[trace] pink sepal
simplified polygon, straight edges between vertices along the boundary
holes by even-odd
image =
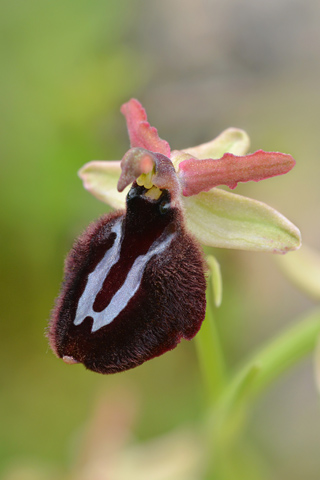
[[[151,127],[147,120],[147,116],[145,110],[142,106],[139,101],[135,99],[131,99],[130,101],[122,105],[121,112],[126,118],[128,132],[129,134],[131,147],[140,147],[155,153],[161,153],[170,158],[170,148],[169,144],[158,136],[157,128]]]
[[[208,191],[220,185],[226,185],[233,190],[237,186],[238,182],[258,181],[278,175],[284,174],[291,170],[295,164],[295,161],[291,155],[275,152],[266,152],[259,150],[253,154],[242,156],[236,156],[230,153],[225,153],[221,159],[206,159],[200,160],[193,158],[186,159],[179,164],[179,174],[184,196],[192,196],[204,191]]]

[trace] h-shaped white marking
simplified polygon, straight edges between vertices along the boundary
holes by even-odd
[[[162,252],[167,248],[173,239],[174,233],[168,235],[166,239],[162,242],[156,240],[151,246],[146,254],[138,256],[135,260],[121,288],[115,293],[107,307],[100,312],[95,312],[92,307],[94,303],[96,296],[103,286],[104,281],[113,265],[120,259],[121,221],[118,221],[113,227],[111,231],[115,232],[117,236],[113,246],[106,253],[101,261],[99,262],[94,271],[89,274],[87,284],[83,293],[79,300],[76,314],[74,322],[75,325],[80,325],[84,320],[88,316],[93,318],[92,333],[111,323],[127,305],[139,288],[145,268],[146,264],[153,256]]]

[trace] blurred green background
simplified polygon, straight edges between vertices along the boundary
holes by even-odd
[[[174,351],[127,373],[105,377],[86,371],[80,366],[69,367],[54,357],[48,347],[44,332],[62,277],[63,260],[74,239],[88,223],[108,209],[82,189],[76,170],[91,159],[120,159],[129,147],[124,120],[119,111],[120,105],[134,95],[146,108],[150,121],[173,148],[188,147],[211,139],[229,126],[246,129],[252,140],[251,152],[260,148],[291,153],[297,160],[297,167],[288,176],[238,187],[237,192],[265,201],[279,210],[300,227],[305,242],[317,248],[320,244],[319,133],[320,91],[319,86],[320,4],[311,0],[284,0],[265,2],[226,0],[165,0],[161,2],[142,0],[48,1],[34,0],[0,0],[0,94],[1,216],[0,429],[0,479],[24,479],[24,465],[41,467],[46,471],[67,472],[73,464],[82,430],[92,414],[97,398],[119,390],[132,393],[137,402],[137,417],[133,431],[136,438],[142,441],[169,431],[175,427],[203,417],[203,393],[193,342],[184,342]],[[269,255],[216,250],[224,280],[224,302],[217,315],[230,367],[313,305],[287,282]],[[320,430],[318,399],[313,379],[312,359],[308,359],[274,386],[254,407],[247,435],[258,445],[275,480],[318,479],[320,468],[319,448]]]

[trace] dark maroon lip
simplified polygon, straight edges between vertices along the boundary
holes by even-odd
[[[150,359],[176,347],[182,338],[191,339],[200,328],[205,312],[205,289],[204,262],[201,248],[185,230],[182,215],[178,207],[172,207],[170,193],[165,189],[157,200],[148,198],[146,189],[135,182],[128,193],[125,212],[117,212],[104,216],[90,226],[79,238],[67,258],[65,266],[65,280],[52,315],[49,331],[50,344],[59,357],[64,358],[69,363],[83,363],[87,368],[100,373],[114,373],[135,367]]]

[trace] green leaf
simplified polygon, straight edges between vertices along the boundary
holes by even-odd
[[[301,241],[300,231],[291,222],[278,212],[266,204],[216,188],[208,192],[203,192],[195,196],[183,198],[187,225],[201,243],[208,246],[277,253],[284,253],[299,248]]]

